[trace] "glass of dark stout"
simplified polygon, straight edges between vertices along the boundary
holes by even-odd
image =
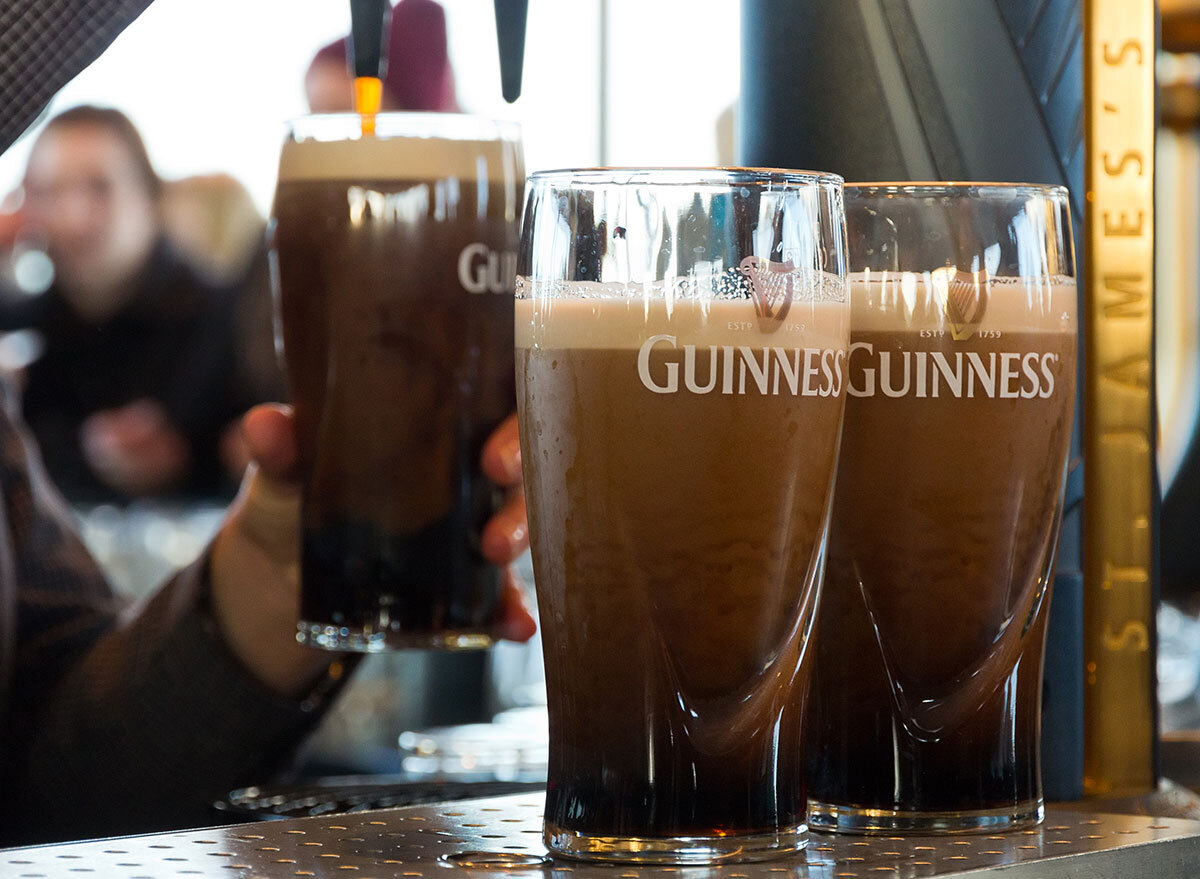
[[[301,117],[292,123],[282,151],[272,222],[272,266],[287,377],[295,411],[302,476],[301,642],[330,649],[366,651],[405,647],[472,648],[488,646],[487,625],[499,596],[500,573],[479,554],[480,529],[502,500],[478,468],[485,438],[514,409],[512,288],[524,176],[519,134],[513,125],[467,116],[440,114],[381,114],[373,135],[365,135],[359,115]]]
[[[516,286],[517,397],[531,537],[546,666],[550,731],[545,843],[556,854],[581,859],[680,864],[762,859],[806,845],[802,719],[810,675],[809,638],[820,586],[842,415],[849,327],[841,179],[833,175],[746,169],[605,170],[536,173],[530,181]]]
[[[1058,187],[997,184],[862,184],[846,186],[852,321],[845,424],[829,544],[828,570],[817,626],[809,743],[810,824],[817,829],[850,832],[954,832],[1004,829],[1038,823],[1043,818],[1039,756],[1041,679],[1050,589],[1071,437],[1076,371],[1076,294],[1067,191]]]

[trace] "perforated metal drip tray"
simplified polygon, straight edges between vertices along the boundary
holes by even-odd
[[[235,821],[275,820],[325,815],[331,818],[343,814],[499,796],[541,790],[545,782],[469,781],[415,781],[366,776],[351,776],[319,780],[310,784],[268,788],[247,788],[233,791],[226,800],[214,803],[215,809],[227,813]]]
[[[144,879],[187,876],[218,877],[353,877],[357,879],[449,879],[466,874],[504,874],[532,879],[584,879],[589,874],[617,879],[701,879],[783,879],[787,876],[836,879],[984,875],[1002,872],[1007,879],[1102,877],[1150,877],[1154,879],[1196,879],[1200,874],[1200,821],[1052,811],[1040,829],[1006,834],[953,837],[860,838],[813,835],[807,851],[787,859],[710,868],[604,866],[548,859],[541,840],[541,796],[525,794],[440,805],[234,826],[223,828],[0,851],[0,877],[18,879],[83,879],[87,876]]]

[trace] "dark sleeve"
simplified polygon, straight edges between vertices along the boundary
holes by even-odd
[[[0,574],[15,585],[17,612],[11,683],[4,711],[0,761],[5,793],[0,799],[0,844],[122,834],[213,822],[208,803],[233,787],[264,780],[288,756],[319,715],[314,702],[297,703],[274,695],[242,668],[221,639],[205,609],[206,556],[174,578],[143,605],[125,606],[118,602],[70,526],[70,521],[12,411],[0,418],[0,486],[7,547],[0,547]]]
[[[244,413],[236,388],[238,357],[235,327],[235,291],[206,285],[189,269],[180,272],[173,295],[186,297],[197,309],[182,325],[175,348],[168,353],[170,363],[164,368],[160,399],[172,423],[179,428],[188,443],[191,455],[191,469],[181,489],[185,494],[204,497],[218,497],[237,488],[224,475],[220,455],[220,442],[224,430]]]
[[[151,0],[5,0],[0,5],[0,152],[6,150],[33,122],[62,87],[102,53],[121,32],[150,4]]]

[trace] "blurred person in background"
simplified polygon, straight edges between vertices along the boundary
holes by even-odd
[[[221,173],[188,176],[164,183],[161,204],[165,234],[181,255],[211,282],[232,286],[241,282],[263,241],[266,222],[259,212],[248,189],[232,175]]]
[[[21,421],[17,396],[0,380],[0,788],[0,846],[204,826],[219,821],[209,805],[235,788],[269,780],[283,769],[344,687],[359,659],[298,645],[299,493],[294,426],[287,407],[259,405],[237,423],[245,455],[252,463],[217,535],[197,560],[136,604],[115,593],[86,550]],[[182,260],[165,237],[159,183],[130,122],[117,112],[83,107],[53,119],[35,145],[26,174],[26,200],[18,214],[0,214],[0,233],[6,240],[40,238],[54,262],[55,280],[46,292],[14,301],[5,315],[29,314],[47,336],[45,355],[28,369],[27,401],[34,398],[43,364],[59,362],[54,373],[68,404],[78,406],[82,389],[118,408],[82,417],[80,456],[104,483],[114,475],[96,464],[87,445],[97,417],[123,422],[127,409],[144,406],[140,436],[119,436],[132,473],[139,466],[183,480],[197,456],[185,431],[210,382],[219,390],[236,361],[228,297]],[[514,417],[489,440],[481,465],[490,478],[514,491],[512,502],[487,525],[481,549],[496,564],[510,563],[528,545]],[[493,630],[497,636],[526,641],[535,629],[511,570]],[[56,349],[53,329],[64,324],[71,330],[66,350]],[[215,437],[227,416],[210,419],[206,437]],[[77,360],[83,350],[106,363]],[[160,383],[173,393],[150,398]],[[140,427],[121,422],[116,433]]]
[[[401,0],[392,8],[388,47],[388,60],[382,102],[384,110],[442,112],[457,112],[454,78],[449,59],[445,12],[435,0]],[[348,112],[353,110],[353,81],[347,66],[346,39],[340,39],[321,48],[311,62],[305,78],[305,93],[310,110],[314,113]]]
[[[192,267],[166,237],[162,199],[164,188],[131,121],[117,110],[85,106],[69,110],[51,120],[35,143],[25,171],[19,237],[43,247],[53,266],[53,281],[46,290],[10,294],[0,311],[0,327],[36,330],[44,340],[43,353],[25,370],[23,412],[39,443],[52,478],[70,500],[80,503],[123,501],[146,496],[218,497],[232,487],[221,467],[221,436],[241,412],[269,397],[255,397],[239,383],[235,290],[213,283]]]
[[[166,183],[162,200],[165,234],[178,251],[211,283],[234,290],[233,323],[235,338],[234,385],[246,401],[287,401],[286,383],[275,348],[272,299],[265,231],[266,223],[245,186],[229,174],[195,175]],[[225,428],[220,441],[220,458],[227,474],[242,474],[250,459],[236,423]]]
[[[257,406],[239,423],[245,454],[253,463],[216,537],[199,558],[139,603],[116,595],[83,545],[21,422],[18,399],[0,380],[0,788],[0,846],[200,826],[216,821],[209,804],[233,789],[268,780],[285,767],[346,683],[358,659],[300,646],[295,639],[299,605],[299,493],[294,425],[286,407]],[[220,395],[236,361],[229,299],[180,258],[164,235],[158,182],[129,120],[114,111],[80,108],[53,119],[35,145],[26,174],[26,200],[17,217],[0,214],[0,233],[10,239],[40,237],[54,263],[55,281],[46,292],[13,303],[8,314],[26,314],[46,335],[46,354],[28,369],[27,403],[35,398],[46,362],[66,402],[81,416],[79,456],[104,485],[135,485],[107,469],[88,446],[97,418],[123,422],[112,428],[127,474],[172,476],[182,485],[202,453],[184,430],[203,415],[191,409],[210,399],[235,412],[236,403]],[[513,491],[512,501],[487,525],[480,549],[495,564],[508,564],[528,546],[515,418],[510,418],[489,441],[481,465],[492,480]],[[535,629],[510,570],[494,629],[496,636],[526,641]],[[203,436],[214,440],[228,417],[219,408]],[[55,349],[58,326],[67,326],[69,347]],[[141,425],[125,423],[127,409],[142,407]],[[102,401],[98,414],[79,401]]]
[[[231,788],[260,781],[286,761],[345,681],[351,661],[297,644],[299,512],[295,429],[286,407],[258,406],[241,421],[246,446],[254,462],[216,537],[200,558],[145,601],[132,606],[115,595],[78,539],[61,499],[49,481],[8,386],[0,380],[0,788],[0,846],[203,825],[212,819],[207,803]],[[44,4],[17,4],[0,33],[0,93],[13,100],[0,101],[0,152],[7,148],[62,84],[91,61],[150,0],[68,0],[59,15],[44,15]],[[109,291],[82,314],[117,313],[130,299],[99,278],[133,277],[159,246],[154,210],[133,223],[82,224],[94,233],[67,237],[100,242],[76,263],[56,265],[60,277],[82,278],[83,288]],[[487,525],[480,545],[483,555],[499,565],[509,563],[528,545],[515,417],[507,420],[488,441],[480,464],[490,479],[511,491],[510,501]],[[52,191],[53,198],[70,196],[73,208],[110,211],[116,198],[155,205],[156,177],[119,131],[103,137],[118,180],[90,174]],[[496,635],[525,641],[535,630],[510,571],[495,628]],[[0,212],[0,244],[24,233],[37,205],[28,205],[17,220]],[[71,133],[62,125],[52,135]]]

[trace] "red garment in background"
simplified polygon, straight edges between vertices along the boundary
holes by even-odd
[[[387,71],[383,86],[386,98],[385,103],[407,111],[453,112],[457,110],[453,73],[448,56],[445,12],[437,0],[401,0],[393,6],[390,26]],[[324,47],[317,54],[313,62],[335,61],[346,64],[346,39],[340,39]]]

